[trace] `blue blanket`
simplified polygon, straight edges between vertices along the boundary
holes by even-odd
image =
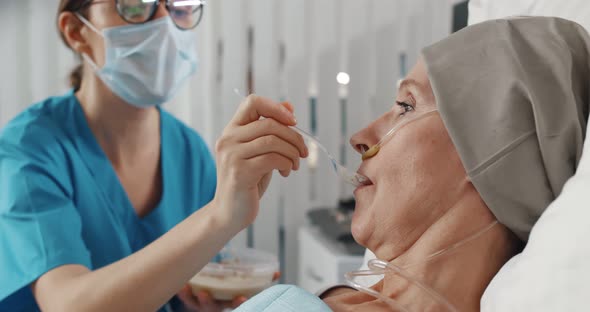
[[[235,312],[285,312],[297,312],[301,311],[312,312],[327,312],[331,310],[323,301],[316,296],[298,287],[291,285],[276,285],[264,291],[250,299],[239,307]]]

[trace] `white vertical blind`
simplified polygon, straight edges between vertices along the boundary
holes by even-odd
[[[253,92],[279,101],[281,97],[279,93],[278,65],[278,39],[280,30],[278,25],[279,18],[279,2],[272,0],[255,0],[250,2],[250,17],[249,24],[253,31],[253,53],[252,57],[253,75]],[[271,184],[262,200],[260,213],[252,229],[253,247],[279,254],[279,221],[281,180],[283,179],[279,174],[275,174],[273,178],[275,182]],[[247,39],[248,26],[241,30]],[[271,16],[275,18],[266,18]]]

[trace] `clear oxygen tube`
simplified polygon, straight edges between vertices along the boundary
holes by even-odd
[[[437,311],[445,311],[458,312],[459,310],[439,293],[416,278],[409,274],[408,269],[424,263],[430,262],[442,256],[450,253],[482,236],[499,223],[495,221],[474,234],[446,248],[433,253],[421,260],[409,264],[402,267],[396,265],[379,259],[373,259],[368,262],[369,270],[362,270],[345,273],[345,277],[349,285],[357,290],[379,299],[390,307],[395,311],[410,312],[409,308],[402,305],[393,298],[384,295],[370,286],[366,285],[361,281],[362,277],[390,274],[396,274],[406,281],[407,284],[412,284],[425,294],[432,300]]]

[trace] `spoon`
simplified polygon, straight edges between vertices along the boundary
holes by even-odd
[[[351,171],[339,163],[335,158],[319,140],[313,135],[295,126],[290,126],[290,128],[297,132],[301,135],[306,139],[314,143],[326,154],[329,159],[331,163],[332,167],[339,177],[348,183],[356,187],[369,184],[370,180],[366,177],[360,174]],[[243,98],[245,98],[245,96],[241,94],[239,90],[235,87],[234,93]]]

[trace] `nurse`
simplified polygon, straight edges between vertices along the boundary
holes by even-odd
[[[232,237],[252,223],[258,213],[259,201],[269,183],[273,169],[285,176],[299,168],[299,160],[308,153],[302,138],[288,127],[297,124],[290,108],[260,97],[250,96],[241,105],[216,145],[216,170],[214,159],[199,135],[163,110],[160,105],[171,99],[197,68],[193,30],[198,24],[205,10],[201,1],[60,0],[58,24],[64,42],[85,61],[71,76],[73,90],[62,96],[50,98],[29,108],[9,123],[0,134],[0,311],[154,311],[171,307],[169,301]]]

